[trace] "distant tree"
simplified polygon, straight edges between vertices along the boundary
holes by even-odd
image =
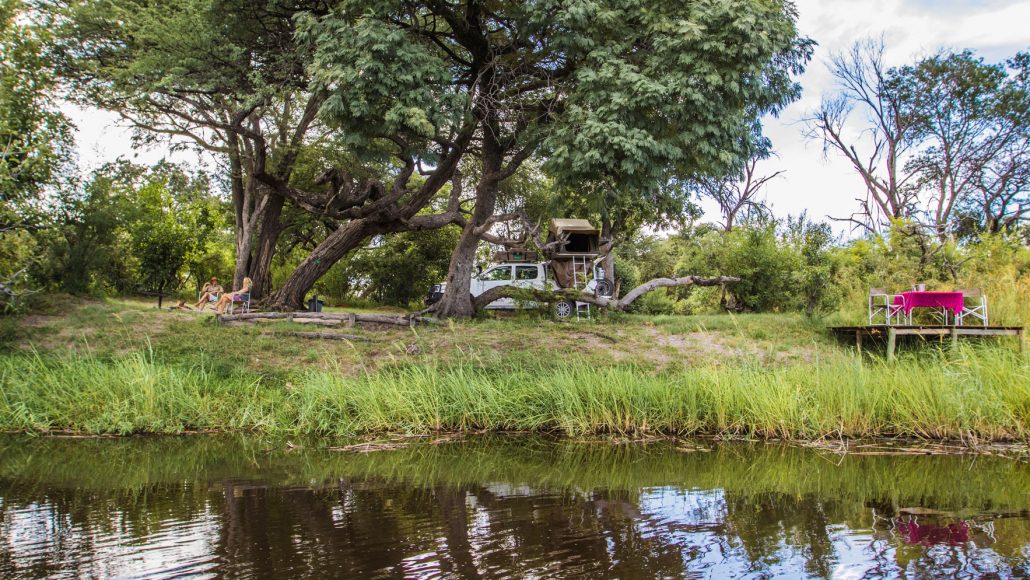
[[[969,51],[937,54],[906,66],[887,69],[883,61],[884,43],[867,41],[856,44],[848,53],[833,57],[831,71],[838,84],[836,94],[825,99],[820,109],[809,119],[809,135],[822,140],[826,148],[844,156],[863,180],[865,193],[859,213],[845,219],[872,232],[884,233],[898,220],[912,220],[942,238],[963,228],[991,232],[1010,229],[1030,212],[1030,89],[1027,79],[1030,55],[1021,52],[1004,64],[988,64]],[[962,225],[972,221],[973,229]]]
[[[1009,228],[1030,212],[1030,86],[1027,82],[1030,53],[1022,53],[1007,63],[1016,73],[1010,78],[1005,64],[989,65],[969,51],[958,53],[942,53],[898,70],[898,90],[915,120],[915,137],[925,145],[907,164],[906,169],[918,174],[920,184],[929,194],[928,221],[937,235],[942,236],[954,228],[953,218],[957,211],[974,216],[981,230],[993,233]]]
[[[861,209],[857,214],[844,219],[870,231],[881,231],[894,220],[911,217],[915,211],[918,190],[915,172],[905,168],[905,159],[916,145],[917,121],[896,89],[896,73],[888,68],[884,61],[885,46],[882,40],[857,42],[848,52],[832,56],[830,71],[837,85],[835,94],[825,97],[820,107],[808,120],[808,136],[822,141],[826,151],[832,150],[844,156],[862,179],[865,187],[864,196],[858,199]],[[853,117],[859,117],[858,131],[852,130]]]
[[[430,286],[445,277],[451,254],[460,232],[456,225],[422,232],[407,232],[382,237],[369,247],[353,253],[339,263],[359,296],[379,303],[404,307],[423,301]]]
[[[119,293],[144,291],[170,295],[213,254],[219,254],[220,232],[224,228],[223,203],[212,193],[206,175],[191,173],[176,165],[162,162],[150,168],[120,160],[103,166],[93,173],[82,191],[71,198],[51,228],[40,234],[40,246],[44,250],[41,262],[33,271],[38,280],[60,290],[76,293],[113,291]]]
[[[709,198],[718,204],[722,217],[722,225],[725,231],[731,231],[740,217],[749,221],[769,215],[769,209],[758,196],[768,182],[782,174],[783,170],[764,175],[758,174],[757,164],[768,155],[755,153],[745,160],[740,169],[724,176],[700,177],[691,182],[691,190],[700,197]]]

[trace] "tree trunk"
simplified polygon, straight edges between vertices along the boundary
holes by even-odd
[[[249,191],[251,184],[244,173],[243,162],[239,151],[241,146],[236,134],[230,134],[229,139],[232,149],[229,155],[231,193],[234,215],[235,251],[235,268],[231,285],[234,289],[241,287],[243,278],[247,276],[249,271],[250,254],[253,242],[250,214],[253,207],[253,192]]]
[[[303,302],[306,295],[317,281],[335,264],[348,253],[359,246],[370,236],[388,231],[382,223],[370,222],[366,218],[352,221],[336,229],[300,264],[283,285],[271,298],[271,308],[279,310],[299,310],[303,308]]]
[[[616,280],[614,260],[614,243],[615,231],[610,218],[604,217],[602,220],[602,225],[601,236],[602,240],[608,240],[607,245],[607,252],[604,256],[601,265],[606,278],[612,282],[614,289]],[[619,296],[615,295],[616,299]]]
[[[436,313],[442,317],[471,317],[475,313],[471,299],[471,280],[476,252],[480,239],[475,233],[476,221],[473,220],[466,224],[450,262],[445,292],[437,306]],[[477,214],[481,204],[477,200]]]
[[[631,290],[623,297],[618,299],[600,296],[596,296],[592,293],[569,288],[557,290],[549,290],[511,286],[497,286],[486,291],[472,300],[475,311],[482,309],[500,298],[505,298],[546,303],[553,303],[566,300],[582,302],[605,308],[621,311],[626,310],[631,304],[642,296],[658,288],[665,287],[681,287],[693,285],[707,287],[739,282],[739,278],[727,276],[708,278],[693,275],[676,278],[656,278],[642,284]]]
[[[473,305],[471,295],[471,280],[476,252],[482,233],[477,231],[481,226],[485,226],[495,211],[500,173],[503,160],[503,154],[495,140],[488,135],[484,139],[484,151],[483,172],[475,192],[475,205],[472,217],[466,224],[450,261],[446,287],[443,297],[434,307],[434,312],[441,317],[458,317],[469,318],[475,315],[476,310]]]
[[[236,233],[236,253],[235,266],[232,286],[234,290],[241,287],[243,279],[248,276],[253,238],[252,232],[246,220]]]
[[[279,237],[283,229],[280,220],[285,199],[282,195],[274,191],[267,193],[270,197],[263,216],[260,228],[260,236],[249,271],[253,282],[252,299],[260,300],[272,293],[271,264]]]

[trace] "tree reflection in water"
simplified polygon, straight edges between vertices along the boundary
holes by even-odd
[[[361,455],[312,450],[284,453],[276,443],[223,436],[200,438],[76,441],[7,437],[0,441],[0,577],[201,574],[234,577],[349,576],[380,577],[441,575],[450,577],[543,576],[664,577],[786,574],[813,577],[941,574],[1021,576],[1030,573],[1030,501],[1026,489],[1028,467],[1017,461],[981,457],[975,461],[961,457],[850,457],[831,463],[814,451],[779,446],[726,444],[708,453],[680,453],[671,444],[618,445],[559,442],[529,438],[495,438]]]

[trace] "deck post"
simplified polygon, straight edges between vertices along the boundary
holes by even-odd
[[[893,327],[888,327],[887,358],[888,362],[893,362],[895,357],[896,340],[897,334],[897,330]]]
[[[1024,329],[1020,328],[1017,332],[1017,337],[1019,349],[1019,353],[1025,353],[1026,349],[1025,342],[1025,333]]]
[[[856,329],[855,338],[855,344],[858,354],[862,353],[862,329]]]
[[[958,344],[958,336],[959,338],[958,330],[956,326],[952,326],[950,332],[951,343],[950,346],[951,350],[953,351],[957,350]]]

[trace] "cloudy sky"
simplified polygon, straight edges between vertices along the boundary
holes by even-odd
[[[830,55],[846,50],[857,40],[883,35],[886,43],[888,65],[904,64],[943,48],[959,50],[970,48],[990,62],[999,62],[1021,50],[1030,50],[1030,0],[797,0],[800,32],[818,42],[813,61],[800,80],[804,89],[802,98],[784,111],[779,117],[766,120],[766,133],[773,141],[777,156],[767,161],[761,170],[769,173],[783,169],[785,173],[770,183],[766,190],[767,200],[779,216],[807,211],[810,218],[823,219],[827,216],[847,216],[857,207],[854,198],[862,193],[861,182],[846,164],[834,156],[825,157],[821,143],[804,139],[802,119],[819,105],[822,98],[833,86],[827,67]],[[81,167],[88,171],[103,162],[122,156],[141,162],[154,162],[166,156],[181,161],[195,161],[189,154],[182,153],[172,156],[165,150],[132,151],[128,130],[118,125],[114,116],[103,112],[68,109],[80,130],[77,137]]]

